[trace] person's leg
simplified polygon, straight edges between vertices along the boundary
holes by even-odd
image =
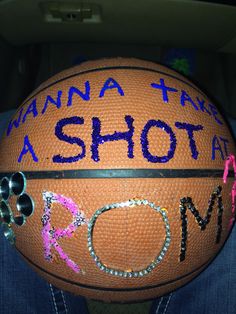
[[[183,287],[177,290],[172,293],[161,298],[157,298],[153,303],[151,309],[150,314],[231,314],[236,314],[236,231],[236,227],[234,226],[231,234],[220,253],[208,267],[208,268],[192,281]]]
[[[0,230],[0,252],[1,256],[0,261],[0,313],[7,314],[49,314],[72,314],[76,313],[83,314],[88,314],[87,304],[85,299],[81,297],[77,297],[69,293],[60,290],[49,284],[31,269],[22,259],[17,252],[4,237],[1,227]]]

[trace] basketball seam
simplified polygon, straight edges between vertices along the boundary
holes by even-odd
[[[139,169],[125,168],[123,169],[85,169],[61,170],[29,171],[24,171],[24,174],[27,180],[42,179],[91,179],[96,178],[100,179],[129,178],[201,178],[205,177],[218,178],[223,178],[223,174],[224,170],[220,169],[179,169]],[[4,172],[0,173],[0,177],[7,177],[13,175],[14,171],[10,172]],[[230,169],[228,177],[234,177],[234,171]]]
[[[39,266],[32,261],[27,257],[17,248],[16,248],[18,252],[22,255],[27,262],[43,272],[53,277],[69,284],[75,285],[79,287],[94,290],[106,291],[123,292],[129,292],[136,291],[149,290],[165,286],[166,285],[172,284],[189,276],[194,274],[194,273],[199,271],[203,268],[207,266],[213,259],[214,258],[211,258],[200,266],[196,268],[190,272],[184,275],[178,277],[173,280],[171,280],[152,286],[139,287],[131,288],[124,288],[126,289],[120,288],[112,288],[93,286],[87,285],[72,281],[51,273],[43,268]]]
[[[181,82],[189,86],[199,93],[200,94],[205,97],[207,97],[204,93],[195,86],[188,82],[171,74],[162,71],[156,70],[150,68],[130,66],[113,66],[115,67],[111,67],[97,68],[84,71],[75,73],[62,78],[55,81],[42,88],[34,94],[25,100],[22,105],[18,108],[17,112],[29,101],[35,97],[40,93],[45,90],[57,84],[73,77],[82,75],[95,72],[113,70],[129,70],[140,71],[144,71],[162,74]]]

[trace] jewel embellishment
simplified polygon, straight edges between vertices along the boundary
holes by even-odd
[[[170,227],[166,209],[159,206],[157,206],[153,203],[145,199],[132,199],[125,202],[109,204],[97,210],[93,215],[88,224],[88,230],[87,243],[90,254],[99,269],[108,274],[128,278],[133,278],[142,277],[148,274],[154,270],[158,265],[162,261],[166,254],[170,245],[171,239]],[[154,260],[146,267],[137,271],[133,271],[132,269],[127,270],[115,269],[109,267],[103,263],[97,255],[93,245],[93,231],[97,218],[105,212],[111,210],[118,208],[127,207],[142,206],[140,205],[148,206],[160,214],[165,225],[165,230],[166,234],[164,242],[161,250]]]
[[[11,244],[15,244],[15,235],[12,229],[12,223],[19,227],[23,226],[26,222],[27,218],[33,214],[34,210],[34,202],[32,198],[25,192],[26,188],[27,182],[25,175],[21,172],[15,172],[10,178],[6,177],[2,177],[0,184],[0,212],[1,224],[3,228],[5,237],[8,239]],[[16,207],[19,215],[14,216],[11,208],[9,202],[12,196],[17,196]]]

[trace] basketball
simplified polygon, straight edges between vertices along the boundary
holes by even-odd
[[[8,125],[0,145],[0,217],[5,236],[28,264],[48,282],[63,290],[92,299],[110,302],[132,302],[152,299],[174,290],[189,282],[206,268],[222,247],[232,227],[235,212],[233,198],[235,144],[227,123],[212,100],[192,82],[180,74],[162,65],[138,59],[112,58],[86,62],[55,75],[36,89],[17,110]]]

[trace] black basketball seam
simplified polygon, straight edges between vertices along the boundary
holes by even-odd
[[[21,108],[29,101],[43,91],[50,87],[73,77],[95,72],[111,70],[129,70],[144,71],[162,74],[175,79],[189,86],[202,95],[202,96],[207,97],[202,91],[195,86],[188,82],[171,74],[162,71],[156,70],[150,68],[131,66],[114,66],[112,67],[108,67],[92,69],[80,72],[75,73],[62,78],[55,81],[42,88],[36,93],[31,96],[25,100],[21,106],[19,107],[17,111]]]
[[[24,171],[24,174],[27,180],[40,179],[91,179],[98,178],[96,179],[133,178],[197,178],[203,178],[207,177],[212,178],[223,178],[223,174],[224,170],[218,169],[136,169],[128,168],[126,169],[85,169],[63,170],[28,171]],[[0,177],[6,177],[10,176],[15,172],[0,172]],[[234,172],[230,169],[228,177],[234,177]]]
[[[50,272],[41,267],[33,262],[27,257],[18,249],[16,248],[19,253],[27,260],[27,262],[40,270],[45,273],[51,276],[69,284],[75,285],[80,287],[83,288],[94,290],[106,291],[127,292],[137,291],[148,290],[157,288],[174,283],[187,277],[197,272],[202,268],[207,266],[212,259],[211,257],[207,262],[206,262],[192,271],[184,275],[178,277],[173,280],[171,280],[152,286],[139,287],[131,288],[110,288],[104,287],[92,286],[80,283],[75,282],[71,280],[61,277]]]

